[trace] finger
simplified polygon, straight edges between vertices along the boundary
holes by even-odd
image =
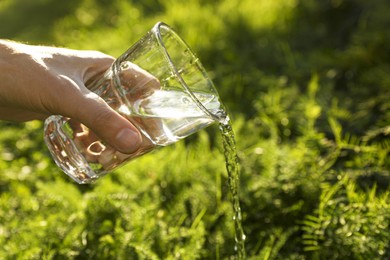
[[[127,61],[121,63],[119,77],[120,83],[125,92],[127,99],[132,103],[142,97],[148,96],[156,90],[161,88],[160,83],[157,78],[145,70],[141,68],[135,64]]]
[[[98,54],[96,54],[98,58],[94,58],[92,61],[91,59],[87,62],[93,62],[84,67],[88,68],[83,72],[83,82],[85,82],[85,86],[87,86],[87,88],[92,85],[91,83],[103,77],[104,73],[108,70],[109,70],[111,66],[115,59],[112,57],[102,53],[98,52],[96,52]],[[96,53],[92,51],[91,51],[92,53]]]
[[[68,88],[67,87],[62,99],[57,97],[57,104],[52,110],[55,114],[59,114],[73,119],[81,123],[90,129],[95,134],[109,145],[124,153],[129,154],[134,152],[141,146],[141,136],[135,126],[115,111],[101,98],[93,92],[85,93],[82,94],[74,88]]]
[[[106,104],[100,97],[87,97],[84,104],[85,111],[79,114],[79,121],[83,122],[90,129],[99,137],[122,153],[129,154],[133,153],[139,149],[142,141],[141,136],[136,127]]]

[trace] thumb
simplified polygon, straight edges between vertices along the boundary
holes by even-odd
[[[100,97],[93,93],[89,93],[87,96],[84,96],[83,109],[77,113],[76,119],[92,130],[97,136],[122,153],[129,154],[136,152],[140,148],[142,141],[141,135],[135,126],[105,103]]]

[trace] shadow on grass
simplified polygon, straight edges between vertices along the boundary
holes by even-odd
[[[7,3],[3,3],[3,7],[0,10],[0,34],[2,38],[16,40],[33,42],[43,44],[52,42],[52,28],[56,21],[67,15],[76,9],[80,2],[79,0],[58,1],[54,0],[42,1],[30,1],[14,0]]]

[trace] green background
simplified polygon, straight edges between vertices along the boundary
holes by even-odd
[[[167,22],[187,41],[209,72],[233,121],[241,170],[240,195],[248,258],[259,259],[390,259],[390,200],[389,196],[390,166],[390,5],[387,0],[364,1],[360,0],[219,0],[215,1],[195,0],[180,1],[176,0],[67,0],[0,0],[0,37],[34,44],[98,50],[114,56],[120,55],[158,21]],[[106,176],[93,185],[80,186],[73,182],[55,166],[43,142],[42,122],[15,123],[2,121],[0,135],[0,259],[234,259],[234,226],[221,140],[216,125],[176,144],[144,156]]]

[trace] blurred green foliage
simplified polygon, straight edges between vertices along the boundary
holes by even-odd
[[[390,30],[390,4],[385,0],[366,1],[358,0],[275,0],[178,1],[172,0],[100,0],[66,1],[44,0],[1,0],[0,5],[0,37],[36,44],[47,44],[80,49],[96,49],[116,56],[120,55],[159,20],[165,21],[177,30],[198,55],[212,76],[233,120],[242,172],[240,192],[248,257],[256,259],[390,259],[390,188]],[[54,165],[43,142],[41,121],[21,124],[1,122],[0,148],[0,259],[224,259],[234,257],[234,230],[230,200],[220,138],[214,126],[187,140],[144,156],[89,186],[77,186]]]

